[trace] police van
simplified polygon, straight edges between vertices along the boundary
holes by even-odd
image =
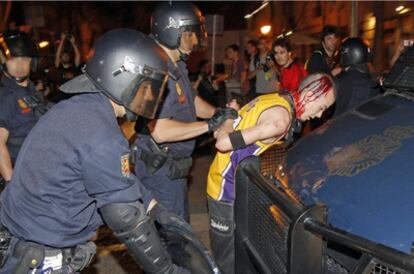
[[[296,143],[283,158],[284,148],[277,148],[265,153],[259,158],[250,158],[240,165],[236,174],[236,261],[237,273],[304,273],[308,274],[331,273],[403,274],[414,273],[414,145],[414,46],[402,55],[385,80],[384,92],[327,123]]]

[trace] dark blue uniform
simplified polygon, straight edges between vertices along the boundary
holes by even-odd
[[[76,96],[55,106],[38,122],[27,137],[15,166],[13,178],[2,194],[1,221],[14,237],[57,248],[70,247],[84,243],[95,234],[96,229],[104,222],[98,212],[99,208],[109,203],[130,202],[141,199],[147,206],[151,198],[150,194],[129,170],[129,146],[117,123],[114,111],[107,97],[100,93],[93,93]]]
[[[149,150],[148,142],[150,137],[147,135],[139,135],[136,142],[138,149],[135,169],[137,176],[145,186],[150,190],[156,199],[170,211],[188,220],[189,220],[187,190],[187,182],[185,178],[181,179],[171,180],[168,175],[170,168],[168,165],[164,165],[152,175],[148,173],[144,163],[139,156],[143,150]],[[169,70],[175,70],[179,77],[178,81],[169,80],[168,85],[168,92],[162,105],[157,119],[169,118],[175,120],[185,122],[193,122],[197,120],[195,107],[194,103],[195,95],[188,77],[188,73],[185,62],[179,61],[176,68],[170,59],[169,64]],[[167,147],[169,156],[177,159],[190,157],[195,147],[195,139],[189,140],[162,144],[163,147]]]
[[[33,96],[37,97],[41,95],[35,88],[31,81],[26,88],[18,85],[15,80],[8,78],[10,77],[2,76],[0,87],[0,127],[8,130],[9,134],[7,145],[13,165],[14,164],[24,139],[28,134],[38,120],[31,106],[27,102],[33,101],[29,98]]]

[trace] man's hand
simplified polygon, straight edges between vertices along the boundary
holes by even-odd
[[[232,99],[229,103],[226,104],[226,107],[231,108],[232,108],[238,111],[239,109],[240,111],[240,105],[237,101],[236,99]]]
[[[228,119],[232,119],[233,120],[237,118],[238,114],[236,110],[232,108],[218,108],[215,113],[211,118],[207,120],[208,128],[208,133],[209,133],[215,130],[223,123]]]
[[[73,44],[75,43],[75,39],[74,35],[72,35],[69,37],[69,41],[72,43],[70,44]]]
[[[331,70],[331,74],[334,76],[335,76],[342,72],[342,68],[340,67],[335,67],[335,68]]]
[[[191,233],[193,233],[193,231],[190,225],[183,219],[179,216],[171,212],[170,212],[164,207],[158,203],[157,203],[149,210],[149,214],[150,218],[159,224],[163,226],[173,226],[177,227],[182,228]]]

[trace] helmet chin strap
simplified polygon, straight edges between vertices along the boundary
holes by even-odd
[[[15,80],[15,81],[19,83],[23,83],[25,81],[29,78],[29,76],[21,77],[17,77],[11,76],[11,78]]]
[[[14,80],[18,83],[19,83],[19,84],[24,82],[25,81],[29,78],[29,75],[28,75],[21,77],[16,77],[11,75],[8,71],[6,66],[4,64],[3,68],[6,75],[10,78]]]
[[[190,55],[184,52],[179,48],[178,49],[180,56],[179,55],[180,60],[186,62],[188,60],[189,56]]]
[[[138,116],[137,114],[136,116],[136,114],[132,112],[127,109],[126,110],[126,117],[128,121],[133,122],[137,120]]]

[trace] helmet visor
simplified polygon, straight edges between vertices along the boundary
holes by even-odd
[[[134,82],[135,83],[134,88],[124,94],[129,94],[129,99],[125,100],[126,102],[125,107],[129,110],[136,114],[150,119],[154,118],[160,102],[162,98],[166,84],[168,79],[168,75],[163,75],[163,77],[158,77],[158,79],[151,78],[147,76],[138,75]]]

